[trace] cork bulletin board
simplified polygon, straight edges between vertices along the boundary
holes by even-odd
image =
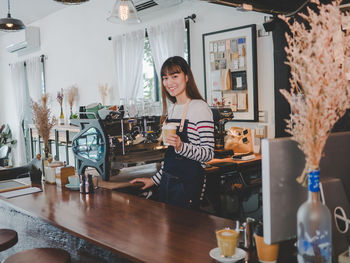
[[[257,121],[258,117],[257,71],[256,50],[256,25],[249,25],[241,27],[235,28],[203,34],[203,51],[204,65],[205,87],[205,97],[210,106],[226,107],[230,107],[234,114],[233,121]]]

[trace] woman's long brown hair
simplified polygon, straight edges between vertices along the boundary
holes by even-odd
[[[161,119],[162,124],[166,118],[167,114],[167,99],[174,103],[176,102],[176,97],[170,95],[163,84],[163,76],[179,73],[183,72],[188,78],[186,85],[186,95],[191,99],[199,99],[204,100],[199,91],[196,84],[191,70],[188,64],[185,59],[179,56],[169,57],[163,64],[160,72],[161,78],[161,86],[163,105],[163,111]]]

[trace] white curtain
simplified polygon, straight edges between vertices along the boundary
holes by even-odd
[[[25,131],[27,131],[25,135],[26,139],[26,146],[27,156],[31,156],[31,150],[29,130],[28,124],[33,123],[33,113],[31,105],[31,100],[36,101],[34,102],[39,102],[43,93],[42,86],[42,82],[43,64],[39,55],[38,57],[34,57],[27,60],[26,59],[27,87],[27,91],[29,95],[26,100],[25,110],[24,117],[24,127]]]
[[[26,162],[26,153],[24,136],[23,132],[22,123],[24,116],[25,108],[27,104],[28,92],[26,82],[26,75],[25,71],[24,62],[19,62],[11,65],[11,70],[12,84],[16,98],[17,105],[15,106],[17,115],[17,123],[18,123],[16,136],[17,142],[14,149],[15,165],[24,165]]]
[[[166,59],[172,56],[179,56],[183,57],[184,55],[185,26],[184,18],[181,18],[170,22],[154,26],[147,27],[148,37],[149,37],[151,50],[154,61],[158,76],[159,76],[162,65]]]
[[[133,99],[139,98],[143,98],[143,58],[144,52],[145,30],[139,30],[114,37],[113,45],[114,51],[116,70],[116,74],[117,88],[119,92],[119,98],[128,100]]]
[[[36,57],[26,60],[27,77],[29,94],[30,98],[34,101],[39,101],[42,95],[42,69],[43,65],[41,61],[41,57]]]

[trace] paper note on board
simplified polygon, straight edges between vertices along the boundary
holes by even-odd
[[[220,90],[222,89],[221,82],[221,71],[219,70],[215,70],[217,71],[213,71],[210,73],[211,81],[211,89],[214,90]]]
[[[230,96],[224,95],[224,105],[230,107],[232,106],[232,97]]]
[[[240,56],[239,59],[239,68],[244,68],[245,66],[245,57],[244,56]]]
[[[245,93],[238,93],[238,97],[237,110],[243,111],[247,110],[247,94]]]
[[[237,111],[237,93],[226,93],[228,94],[224,94],[223,97],[224,102],[225,106],[230,107],[234,112]]]
[[[214,62],[215,60],[215,58],[214,53],[210,53],[210,62]]]
[[[243,45],[238,45],[238,52],[241,57],[243,54]]]
[[[226,50],[230,50],[231,46],[231,41],[230,40],[226,40]]]
[[[218,51],[221,52],[225,52],[225,42],[220,42],[218,46]]]
[[[236,112],[237,110],[237,95],[238,94],[234,93],[231,95],[232,99],[232,105],[231,107],[232,111]]]
[[[236,88],[242,88],[242,77],[237,77],[236,80]]]
[[[238,51],[237,41],[235,40],[231,40],[231,50],[234,54],[235,53]]]
[[[238,70],[239,68],[239,60],[238,59],[234,59],[233,62],[233,66],[234,70]]]

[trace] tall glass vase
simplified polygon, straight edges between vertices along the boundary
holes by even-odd
[[[63,107],[61,106],[60,116],[59,119],[59,123],[60,125],[64,125],[64,118]]]
[[[332,235],[331,228],[332,226],[330,210],[319,200],[319,170],[313,170],[308,175],[308,200],[299,207],[297,214],[297,235],[298,259],[298,263],[332,263]]]
[[[48,167],[49,163],[49,149],[48,144],[45,143],[44,147],[43,151],[44,149],[44,154],[42,158],[42,181],[45,181],[46,179],[46,168]]]
[[[72,118],[73,120],[73,114],[72,107],[70,107],[70,111],[69,122],[68,124],[70,125],[71,123]]]

